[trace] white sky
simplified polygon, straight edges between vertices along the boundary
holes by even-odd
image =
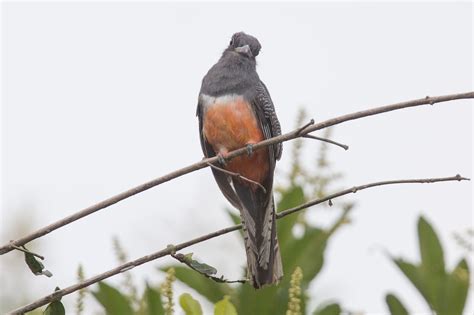
[[[195,110],[201,79],[209,67],[216,62],[234,32],[243,30],[257,37],[264,46],[258,59],[258,72],[272,95],[284,132],[292,129],[298,108],[302,105],[317,121],[363,109],[416,98],[472,91],[472,4],[277,3],[254,4],[180,3],[2,3],[2,156],[1,244],[26,233],[10,229],[22,216],[31,219],[29,231],[43,226],[126,189],[201,159]],[[352,224],[340,230],[330,243],[325,267],[311,290],[315,303],[334,298],[348,309],[373,314],[387,314],[384,298],[387,291],[395,291],[414,314],[426,314],[427,307],[416,291],[381,252],[370,249],[379,246],[413,261],[418,259],[416,220],[423,213],[439,232],[450,269],[463,253],[452,239],[452,233],[472,226],[472,183],[448,183],[376,188],[346,198],[357,202]],[[65,287],[74,283],[78,263],[83,263],[88,277],[116,266],[111,244],[114,235],[119,237],[132,259],[230,224],[223,209],[227,206],[208,169],[191,174],[134,197],[52,233],[38,241],[48,269],[54,273],[54,278],[33,277],[22,267],[14,274],[1,273],[3,291],[26,291],[36,298],[52,292],[55,286]],[[329,155],[335,169],[346,174],[340,185],[349,186],[387,179],[452,176],[458,173],[472,178],[472,101],[457,101],[394,112],[336,126],[333,137],[351,147],[349,151],[332,148]],[[238,278],[245,256],[235,233],[189,249],[230,278]],[[152,263],[130,271],[137,279],[161,280]],[[318,148],[318,143],[308,141],[305,158],[310,164]],[[290,163],[289,143],[277,171],[280,176]],[[327,222],[327,213],[313,209],[310,220]],[[18,252],[0,257],[4,269]],[[466,314],[473,311],[472,292]],[[65,303],[73,303],[75,296],[64,297]]]

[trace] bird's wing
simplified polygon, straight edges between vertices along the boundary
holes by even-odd
[[[266,139],[277,136],[281,135],[281,128],[272,100],[268,91],[264,83],[260,81],[256,88],[256,95],[253,101],[263,131]],[[273,150],[273,161],[271,161],[274,166],[275,161],[280,159],[282,154],[282,142],[277,144],[272,145]]]
[[[223,194],[230,203],[237,209],[241,209],[241,204],[234,190],[230,185],[231,177],[218,170],[211,168],[216,181],[219,187]],[[200,101],[199,101],[196,114],[198,117],[199,121],[200,139],[202,150],[206,158],[212,157],[216,155],[211,145],[208,143],[203,134],[203,118],[202,105]]]

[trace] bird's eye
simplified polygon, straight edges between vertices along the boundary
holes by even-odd
[[[232,46],[234,42],[234,38],[232,38],[229,44],[231,46]]]

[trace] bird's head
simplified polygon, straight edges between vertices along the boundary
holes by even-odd
[[[261,48],[259,41],[254,37],[243,32],[238,32],[233,35],[229,44],[227,50],[234,51],[246,57],[254,59],[259,53]]]

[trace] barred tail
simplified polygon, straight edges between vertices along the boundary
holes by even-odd
[[[270,285],[277,284],[283,276],[283,271],[281,257],[278,243],[276,227],[276,216],[274,206],[273,197],[271,197],[265,209],[253,209],[251,210],[244,207],[241,211],[242,222],[244,227],[244,236],[247,258],[248,276],[251,281],[253,286],[257,289],[265,285]]]

